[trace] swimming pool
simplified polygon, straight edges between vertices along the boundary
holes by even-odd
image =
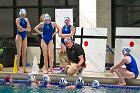
[[[89,87],[85,87],[81,89],[62,89],[56,86],[51,88],[33,88],[24,84],[14,84],[10,85],[0,85],[0,93],[140,93],[140,91],[138,90],[133,90],[121,89],[101,88],[97,89]]]

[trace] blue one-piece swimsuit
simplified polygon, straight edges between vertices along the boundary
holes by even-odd
[[[20,26],[23,28],[27,28],[27,23],[25,19],[26,18],[19,18],[20,22]],[[22,41],[25,39],[26,35],[26,31],[22,31],[22,32],[19,31],[16,33],[22,37]]]
[[[52,36],[54,32],[54,30],[52,26],[52,25],[51,21],[49,24],[46,24],[44,21],[43,32],[43,37],[42,38],[45,42],[47,46],[52,39]]]
[[[64,25],[62,30],[62,34],[70,34],[71,32],[71,28],[70,30],[71,25],[68,26]],[[61,38],[61,42],[65,45],[64,40],[64,38]]]
[[[134,57],[129,54],[128,56],[130,56],[131,60],[132,61],[128,64],[125,64],[127,70],[134,73],[135,74],[135,78],[137,78],[139,74],[138,68],[135,60],[136,59],[132,58]]]

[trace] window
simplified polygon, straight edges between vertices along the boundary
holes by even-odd
[[[52,20],[53,21],[54,21],[55,15],[55,9],[53,8],[43,8],[42,10],[42,14],[44,14],[48,13],[50,16]]]
[[[38,0],[17,0],[17,6],[38,6]]]
[[[0,9],[0,14],[1,12],[0,17],[0,34],[1,32],[0,37],[13,37],[14,36],[13,25],[13,9]]]
[[[0,0],[0,6],[13,6],[13,0]]]
[[[121,27],[119,26],[124,27],[136,27],[138,26],[139,28],[140,24],[140,0],[116,0],[114,7],[115,5],[115,21],[114,19],[116,26],[114,27]]]
[[[60,6],[65,5],[65,0],[42,0],[42,5],[45,6]]]
[[[68,0],[68,5],[79,5],[79,0]]]

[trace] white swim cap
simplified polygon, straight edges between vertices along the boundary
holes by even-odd
[[[70,18],[68,17],[64,17],[64,20],[69,20],[70,22]]]
[[[51,16],[50,18],[49,14],[45,14],[44,16],[44,20],[51,20]]]
[[[129,47],[125,47],[124,49],[123,47],[122,53],[126,55],[130,54],[130,48]]]
[[[92,85],[93,88],[97,88],[101,85],[100,84],[98,80],[94,80],[91,85]]]
[[[49,76],[46,74],[44,74],[43,77],[43,81],[50,82],[50,76]]]
[[[35,81],[36,78],[35,77],[33,74],[29,73],[28,76],[28,80],[31,81]]]
[[[62,86],[66,86],[68,82],[67,81],[65,78],[61,78],[59,82],[59,85]]]
[[[75,83],[76,86],[83,86],[84,84],[84,79],[83,81],[82,77],[78,77]]]
[[[19,15],[21,16],[22,14],[26,15],[26,10],[24,9],[20,9]]]

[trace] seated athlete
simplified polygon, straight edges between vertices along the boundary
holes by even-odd
[[[119,78],[119,83],[117,85],[123,86],[127,84],[126,83],[124,79],[124,78],[129,79],[134,79],[138,77],[139,73],[136,61],[132,55],[130,53],[130,48],[123,48],[122,53],[124,56],[120,62],[114,66],[110,68],[110,72],[112,73],[115,72]],[[120,66],[125,65],[126,67],[127,68],[123,68]]]
[[[51,17],[47,14],[45,14],[43,18],[44,18],[44,21],[42,22],[34,28],[35,31],[42,35],[41,45],[43,53],[45,68],[46,68],[46,72],[45,72],[47,75],[48,71],[48,60],[49,58],[50,68],[50,73],[53,74],[53,68],[54,54],[53,56],[54,52],[54,49],[53,38],[57,32],[57,30],[55,33],[54,28],[58,28],[57,29],[59,32],[59,27],[56,23],[51,21]],[[42,29],[42,33],[40,30],[38,29]]]
[[[3,78],[6,82],[6,84],[11,84],[13,79],[12,80],[12,76],[8,74],[9,75],[5,75]]]

